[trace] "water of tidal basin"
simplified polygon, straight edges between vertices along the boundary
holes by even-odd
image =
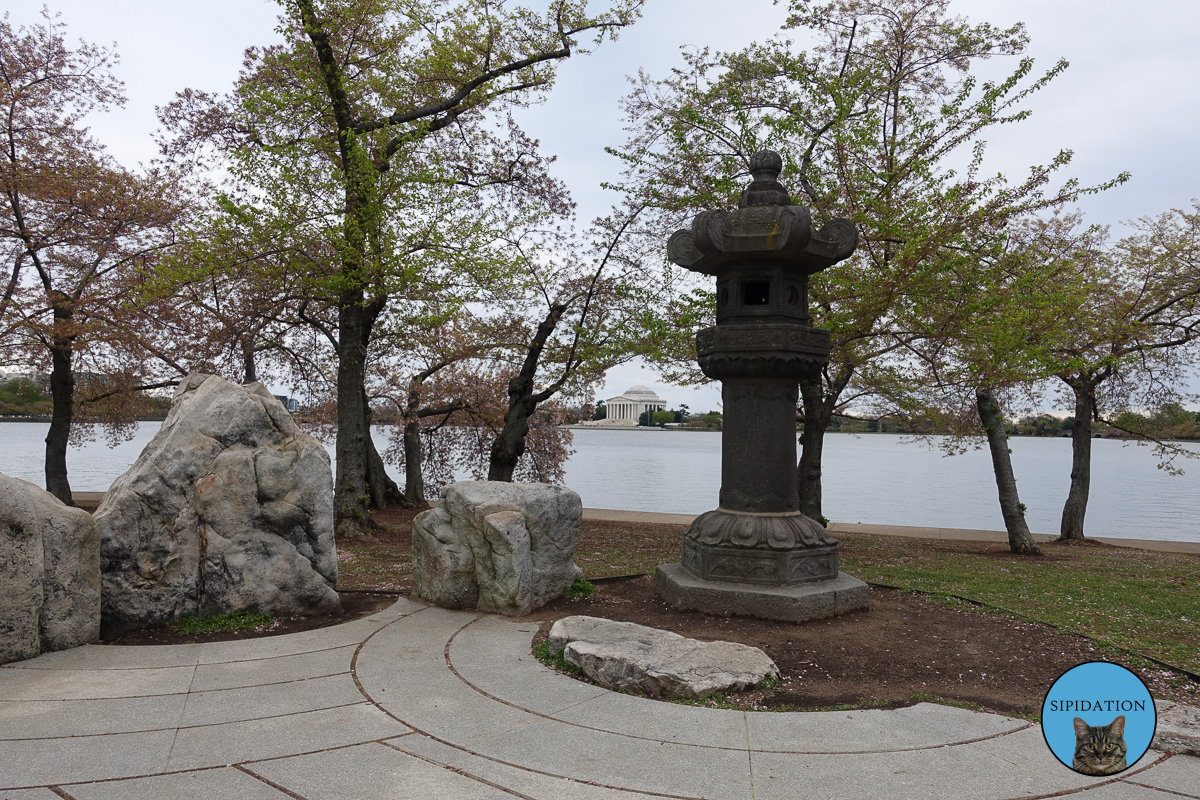
[[[940,452],[889,434],[852,435],[831,433],[826,438],[823,482],[825,515],[837,522],[1003,530],[991,465],[986,449],[946,458]],[[566,466],[566,485],[580,493],[585,507],[697,514],[716,507],[720,481],[720,433],[574,430],[574,454]],[[1176,478],[1159,469],[1149,448],[1108,440],[1094,440],[1091,494],[1085,528],[1088,535],[1200,542],[1200,461],[1180,460],[1187,474]],[[1070,441],[1062,438],[1013,438],[1010,442],[1022,500],[1028,507],[1027,517],[1034,533],[1057,533],[1063,503],[1069,487]],[[159,426],[153,422],[141,425],[134,440],[110,450],[101,440],[69,451],[67,466],[75,491],[102,491],[133,462]],[[45,423],[7,423],[0,426],[0,472],[44,485],[43,463]]]

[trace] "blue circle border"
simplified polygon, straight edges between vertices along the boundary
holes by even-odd
[[[1154,696],[1145,682],[1137,673],[1120,663],[1099,659],[1090,661],[1081,662],[1063,671],[1051,684],[1044,695],[1041,707],[1041,721],[1040,726],[1044,742],[1047,748],[1055,759],[1061,764],[1077,774],[1100,778],[1108,778],[1124,773],[1137,763],[1151,748],[1154,738],[1157,733],[1158,719],[1157,707]],[[1126,671],[1142,685],[1151,701],[1153,712],[1154,727],[1151,733],[1150,741],[1145,748],[1132,763],[1127,762],[1125,769],[1104,775],[1089,775],[1075,769],[1061,759],[1050,744],[1045,728],[1045,708],[1050,694],[1062,678],[1072,671],[1090,664],[1102,664],[1118,667]]]

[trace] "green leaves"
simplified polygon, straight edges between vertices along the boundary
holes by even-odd
[[[893,394],[904,378],[894,370],[887,386],[872,387],[861,380],[886,373],[869,365],[908,350],[924,337],[944,338],[984,309],[970,296],[995,284],[995,278],[972,273],[1004,254],[1013,226],[1025,217],[1059,207],[1085,191],[1098,191],[1124,178],[1084,190],[1071,180],[1049,189],[1054,174],[1069,164],[1070,151],[1060,151],[1019,181],[984,174],[986,130],[1027,118],[1026,100],[1066,68],[1062,60],[1036,78],[1032,59],[1023,58],[1004,81],[980,82],[969,72],[975,60],[1022,53],[1028,39],[1022,25],[1004,29],[949,16],[947,0],[851,0],[823,3],[796,1],[787,27],[812,35],[816,44],[805,53],[787,39],[770,39],[735,53],[690,53],[685,68],[660,81],[642,77],[626,103],[634,134],[620,153],[626,163],[623,191],[656,209],[664,236],[701,209],[734,205],[743,183],[750,154],[767,146],[785,155],[784,181],[798,203],[811,204],[817,224],[838,216],[851,220],[859,229],[860,245],[855,257],[811,278],[810,295],[814,324],[832,330],[835,345],[830,370],[850,376],[858,398],[875,391]],[[672,362],[691,355],[683,344],[664,347],[661,361]],[[681,296],[672,300],[670,317],[692,302],[681,282]],[[680,338],[689,338],[700,318],[693,315],[691,328],[679,327]],[[835,402],[842,391],[826,382]]]

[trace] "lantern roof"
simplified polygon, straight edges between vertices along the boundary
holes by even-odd
[[[809,208],[793,206],[788,191],[778,180],[783,168],[782,157],[774,151],[764,150],[754,155],[749,162],[752,180],[741,195],[738,209],[730,213],[719,210],[703,211],[695,217],[690,229],[677,231],[668,241],[668,254],[671,261],[692,271],[719,276],[729,267],[764,263],[781,264],[806,275],[821,271],[851,255],[857,246],[858,236],[854,225],[847,220],[835,218],[814,232]]]

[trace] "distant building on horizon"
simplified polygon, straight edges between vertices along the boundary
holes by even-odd
[[[295,414],[299,412],[299,403],[297,399],[282,395],[274,395],[275,398],[280,401],[288,412]]]
[[[591,426],[637,426],[641,415],[647,411],[652,412],[666,409],[666,402],[647,386],[635,385],[622,394],[605,400],[605,419],[584,424]]]
[[[17,380],[26,380],[36,383],[41,375],[34,366],[24,365],[5,365],[0,367],[0,382],[5,382]]]

